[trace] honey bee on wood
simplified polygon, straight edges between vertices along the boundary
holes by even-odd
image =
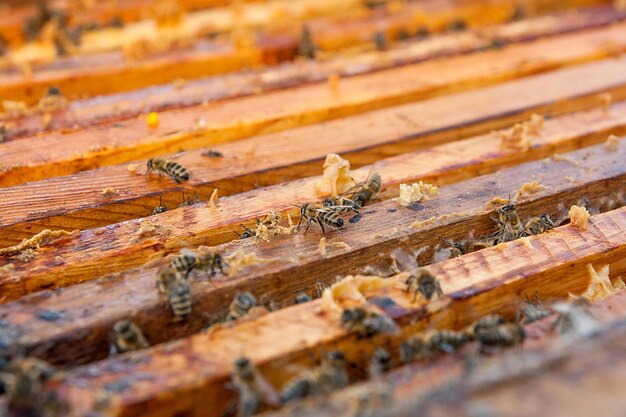
[[[7,404],[11,416],[56,416],[67,415],[67,406],[59,400],[54,393],[44,390],[44,384],[59,375],[56,369],[46,362],[36,358],[29,357],[12,360],[7,366],[6,372],[0,374],[6,390]]]
[[[498,217],[494,219],[497,225],[497,229],[496,235],[498,243],[508,242],[517,239],[522,234],[522,225],[515,206],[511,204],[507,204],[497,210]]]
[[[298,55],[310,59],[315,59],[316,54],[316,50],[309,27],[305,24],[302,28],[299,42],[298,47]]]
[[[440,297],[444,294],[437,278],[429,271],[423,268],[419,268],[409,276],[405,282],[406,286],[406,292],[410,292],[413,287],[414,299],[414,303],[417,299],[418,294],[421,294],[428,302],[436,294]]]
[[[482,332],[488,331],[506,323],[506,319],[499,314],[490,314],[482,317],[475,322],[472,327],[472,331],[474,336],[475,336]]]
[[[369,369],[369,374],[371,378],[376,378],[392,369],[392,360],[391,353],[386,348],[378,347],[374,352],[373,356],[370,360]]]
[[[381,191],[382,187],[382,180],[380,174],[375,172],[371,172],[366,180],[357,184],[350,190],[348,190],[347,194],[351,200],[360,207],[364,207],[367,203]]]
[[[240,319],[246,315],[251,309],[257,305],[257,301],[253,294],[249,292],[244,292],[237,294],[229,306],[229,310],[225,321],[235,321]]]
[[[397,334],[400,330],[394,320],[382,312],[377,311],[372,308],[358,307],[344,309],[340,320],[342,325],[350,331],[355,331],[361,337],[368,337],[379,333],[388,334]]]
[[[113,341],[110,350],[110,354],[112,355],[148,348],[150,345],[139,327],[131,321],[127,320],[119,320],[113,326]]]
[[[542,214],[541,216],[532,218],[527,222],[520,236],[527,236],[540,234],[545,232],[554,228],[555,226],[552,220],[548,214]]]
[[[544,319],[551,315],[550,311],[544,307],[543,303],[540,300],[537,292],[535,296],[535,301],[532,301],[527,297],[525,305],[522,309],[522,317],[521,324],[527,324]]]
[[[305,371],[288,381],[281,391],[280,398],[282,403],[290,402],[296,399],[312,396],[329,394],[348,385],[349,381],[346,369],[346,360],[344,354],[338,351],[331,351],[326,353],[322,362],[317,368]]]
[[[409,362],[413,360],[422,360],[444,353],[453,353],[457,349],[472,340],[472,335],[465,332],[446,329],[432,331],[426,334],[420,334],[414,335],[407,339],[400,347],[400,358],[403,363]]]
[[[197,194],[194,194],[194,198],[188,197],[190,198],[185,198],[185,194],[183,193],[182,192],[183,198],[183,200],[179,207],[193,206],[193,205],[201,202]]]
[[[240,357],[234,361],[234,370],[231,378],[233,384],[238,392],[238,415],[241,417],[248,417],[256,414],[261,404],[264,402],[275,407],[280,404],[280,399],[274,388],[267,381],[250,361],[250,360],[244,357]]]
[[[454,242],[450,240],[441,238],[448,247],[438,250],[436,250],[431,263],[435,263],[454,258],[462,256],[466,253],[464,246],[458,242]]]
[[[509,347],[522,344],[526,335],[524,330],[518,322],[511,322],[502,324],[478,331],[476,335],[483,351],[487,348],[499,346],[502,347]]]
[[[159,196],[159,205],[154,208],[152,214],[154,215],[166,212],[168,211],[168,209],[167,205],[163,203],[162,198],[162,196]]]
[[[160,179],[164,173],[177,183],[181,183],[189,179],[190,175],[187,169],[179,163],[174,161],[157,158],[152,158],[148,160],[147,165],[146,175],[152,171],[158,171]]]
[[[188,281],[174,268],[167,267],[159,269],[157,273],[157,287],[159,292],[166,295],[170,306],[176,317],[180,319],[184,319],[188,317],[192,310],[191,287]]]
[[[375,33],[374,38],[374,43],[378,51],[383,51],[387,50],[388,46],[388,40],[386,34],[382,31],[380,31]]]
[[[561,334],[570,335],[576,337],[585,337],[590,335],[597,330],[598,325],[597,321],[590,312],[590,304],[588,300],[582,297],[578,297],[568,302],[560,302],[552,305],[552,309],[558,313],[557,320],[553,323],[552,328],[558,330]]]
[[[242,233],[241,234],[235,231],[234,233],[240,238],[238,239],[245,239],[256,236],[257,233],[256,229],[252,229],[242,224],[240,225],[244,228],[244,232]]]
[[[306,220],[307,228],[306,226],[305,234],[309,229],[311,224],[316,222],[320,226],[325,237],[325,231],[324,224],[325,224],[336,230],[341,229],[344,225],[344,221],[340,214],[345,207],[343,206],[338,206],[326,207],[321,204],[313,203],[307,203],[300,208],[301,214],[297,227],[298,231],[302,220]]]
[[[209,274],[209,276],[213,276],[218,268],[222,274],[223,272],[223,264],[224,262],[221,255],[217,253],[209,252],[205,251],[201,253],[197,253],[187,249],[182,249],[179,256],[173,259],[170,265],[171,267],[184,274],[186,279],[193,270],[201,270]]]

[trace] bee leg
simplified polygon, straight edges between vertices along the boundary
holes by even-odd
[[[320,226],[324,237],[326,236],[325,233],[325,229],[323,223],[323,222],[318,219],[318,223]]]
[[[218,259],[215,263],[217,267],[220,271],[221,274],[224,275],[224,272],[222,263],[221,259]]]
[[[310,227],[313,220],[314,219],[308,219],[307,224],[307,226],[304,233],[305,234],[307,233]]]
[[[297,230],[299,230],[299,228],[301,224],[303,218],[304,217],[300,216],[296,229]]]

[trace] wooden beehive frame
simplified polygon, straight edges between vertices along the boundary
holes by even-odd
[[[626,271],[625,148],[618,137],[626,132],[624,12],[597,1],[529,1],[533,16],[519,22],[508,22],[516,2],[495,0],[487,6],[465,1],[367,8],[361,1],[323,2],[311,12],[303,2],[290,5],[297,16],[280,36],[272,19],[273,2],[201,2],[197,5],[225,7],[188,13],[179,29],[182,36],[196,18],[255,9],[262,18],[219,27],[216,51],[199,53],[177,46],[159,56],[114,66],[114,58],[102,59],[101,69],[80,70],[106,51],[83,49],[64,70],[54,70],[55,63],[34,65],[31,79],[9,67],[0,71],[0,100],[22,100],[33,106],[49,85],[56,85],[71,98],[80,93],[109,93],[104,104],[98,98],[70,101],[70,109],[46,115],[33,107],[24,114],[0,116],[7,133],[0,149],[0,249],[0,353],[30,351],[67,371],[45,388],[67,403],[72,417],[99,413],[118,416],[222,416],[236,394],[226,386],[236,357],[248,356],[277,388],[300,367],[312,366],[309,356],[340,348],[352,364],[363,369],[371,352],[380,345],[394,350],[408,335],[430,328],[462,328],[482,315],[498,311],[513,319],[525,296],[539,295],[546,304],[586,290],[592,271],[608,266],[613,282]],[[464,407],[485,390],[480,371],[464,386],[459,356],[448,356],[427,364],[407,364],[374,381],[363,381],[363,372],[352,373],[354,385],[323,401],[314,399],[271,411],[270,415],[355,415],[353,395],[392,395],[380,405],[392,416],[406,415],[418,397],[425,414],[437,408],[437,390],[450,381],[463,393],[455,406]],[[364,180],[372,170],[382,175],[384,191],[341,231],[328,231],[323,251],[320,229],[270,238],[238,240],[235,233],[274,209],[297,220],[300,205],[327,197],[316,190],[325,156],[334,151],[351,161],[353,178]],[[401,327],[401,335],[358,338],[340,325],[339,314],[318,300],[293,307],[295,295],[335,283],[341,276],[394,269],[393,251],[398,247],[412,254],[440,280],[444,296],[427,303],[405,291],[406,271],[392,276],[362,295],[382,308]],[[203,245],[228,257],[247,253],[257,260],[242,270],[208,279],[191,274],[193,313],[186,322],[177,320],[155,287],[155,275],[182,250]],[[520,239],[430,265],[435,251],[446,243],[495,232],[493,198],[513,199],[523,221],[547,212],[559,227],[547,233]],[[134,320],[155,347],[108,359],[111,326],[124,317]],[[524,346],[540,351],[540,365],[580,354],[576,347],[565,346],[544,321],[527,330],[539,334]],[[234,295],[250,290],[272,312],[204,330],[224,316]],[[601,341],[623,340],[624,294],[618,294],[591,307],[600,321],[614,324],[602,331]],[[189,169],[192,179],[182,184],[143,173],[147,157],[167,155]],[[324,54],[315,61],[296,60],[280,67],[245,68],[294,59],[302,22],[313,17],[314,38]],[[440,186],[437,197],[407,208],[395,201],[399,184],[422,181]],[[398,42],[392,34],[426,24],[435,33],[460,20],[470,25],[469,30]],[[570,205],[587,206],[592,215],[587,230],[567,222]],[[233,48],[243,27],[258,29],[260,42],[254,48]],[[504,142],[514,129],[527,129],[528,148],[508,148]],[[384,27],[391,40],[387,50],[374,52],[371,38]],[[122,44],[104,30],[89,36],[106,41],[112,55]],[[178,209],[183,191],[188,198],[197,194],[202,202]],[[362,11],[347,21],[340,11],[348,3]],[[30,12],[26,5],[4,18],[17,22]],[[509,352],[489,360],[496,368],[515,355]],[[145,111],[158,111],[158,126],[147,125]],[[147,87],[181,78],[200,79],[161,86],[155,91]],[[163,201],[171,208],[165,214],[149,215]],[[517,193],[533,181],[539,185],[536,192]],[[132,33],[147,22],[127,25],[121,33]],[[12,41],[18,38],[9,26],[0,29]],[[409,378],[401,376],[426,369],[427,374]],[[207,74],[206,63],[221,63]],[[486,394],[497,403],[497,389]],[[185,36],[203,43],[196,32]],[[552,410],[570,410],[553,402]],[[125,21],[137,20],[131,9]],[[105,73],[111,83],[97,82]]]

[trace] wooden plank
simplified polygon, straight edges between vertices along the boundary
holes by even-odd
[[[520,45],[504,50],[423,63],[342,80],[338,96],[328,85],[315,85],[227,101],[208,108],[201,106],[162,112],[158,128],[150,129],[143,118],[112,125],[107,124],[78,132],[46,136],[46,148],[41,147],[41,139],[37,137],[0,144],[0,163],[3,167],[0,177],[0,186],[7,186],[165,153],[191,149],[262,133],[271,132],[428,97],[549,69],[561,64],[548,58],[518,67],[523,49],[531,45]],[[509,88],[519,87],[516,97],[507,106],[529,100],[528,95],[519,95],[519,91],[529,91],[545,100],[570,99],[556,103],[540,102],[555,111],[580,108],[597,101],[595,97],[599,91],[610,91],[616,99],[623,96],[625,58],[618,58],[579,66],[507,84],[495,89],[486,88],[473,93],[475,98],[484,100],[487,95],[496,92],[503,93]],[[398,119],[397,114],[406,108],[409,121],[395,122],[400,124],[431,123],[414,117],[437,106],[445,98],[416,104],[379,113],[383,117]],[[581,45],[565,43],[560,49],[565,55],[574,54],[574,62],[607,53],[606,48],[591,48],[594,52],[584,58],[577,55]],[[501,64],[486,59],[490,58],[510,56],[513,51],[516,55]],[[207,128],[197,128],[195,120],[204,118]],[[542,87],[536,91],[527,89],[529,84]],[[23,155],[29,155],[29,162],[24,163]],[[503,67],[502,72],[495,71],[498,65]],[[564,56],[562,66],[568,61]],[[527,53],[536,57],[536,52]]]
[[[468,346],[458,354],[434,358],[426,362],[411,364],[383,375],[381,379],[359,383],[323,399],[314,399],[284,407],[278,411],[263,414],[264,417],[311,416],[320,417],[346,415],[354,408],[355,398],[363,393],[377,394],[388,393],[388,401],[368,410],[381,416],[406,417],[413,416],[418,409],[420,416],[458,416],[475,409],[487,410],[499,416],[538,415],[544,412],[552,416],[576,415],[593,403],[594,410],[582,411],[583,415],[599,411],[597,407],[602,407],[601,415],[608,416],[620,408],[616,402],[621,400],[615,392],[626,378],[626,363],[621,356],[626,342],[626,293],[622,292],[590,304],[589,312],[597,322],[597,333],[592,337],[582,337],[572,341],[551,330],[551,324],[557,318],[553,315],[545,320],[524,326],[528,335],[523,348],[506,351],[489,357],[480,357],[474,353],[476,346]],[[568,388],[572,383],[572,372],[576,373],[576,385],[583,388],[575,393]],[[462,358],[469,358],[474,362],[469,372]],[[581,392],[585,392],[585,401],[579,401],[573,398]],[[523,403],[517,400],[525,397]]]
[[[379,130],[376,116],[370,114],[358,118],[368,122],[368,134],[349,128],[362,123],[352,119],[328,124],[322,129],[316,126],[299,129],[285,134],[254,137],[243,141],[213,147],[225,157],[217,159],[203,156],[206,150],[188,152],[177,159],[194,174],[186,194],[197,193],[203,202],[208,200],[214,189],[218,187],[220,196],[231,195],[278,183],[319,174],[324,156],[331,151],[346,154],[358,166],[374,162],[385,167],[386,175],[385,181],[389,184],[416,179],[431,181],[440,185],[493,171],[503,166],[539,158],[604,141],[611,134],[626,134],[626,103],[616,103],[606,116],[600,107],[545,121],[541,136],[533,139],[533,148],[526,152],[503,148],[499,135],[490,134],[418,151],[436,141],[438,135],[446,131],[447,137],[459,136],[444,126],[430,128],[440,132],[434,136],[419,136],[412,125],[400,125],[406,131],[393,129],[387,118],[381,119]],[[13,245],[46,229],[83,230],[146,216],[163,200],[172,210],[182,202],[181,186],[171,181],[157,181],[152,177],[130,175],[126,166],[118,166],[7,188],[0,200],[0,247]],[[269,210],[264,205],[269,198],[247,204],[251,216]],[[107,186],[116,191],[115,195],[104,198],[102,192]],[[457,123],[437,117],[437,122],[459,127]],[[457,117],[460,113],[450,112],[448,106],[442,106],[447,115]],[[223,243],[222,236],[211,238],[210,244]],[[407,167],[413,164],[420,167],[407,173]],[[395,154],[404,154],[396,158],[378,159]],[[347,132],[338,138],[335,132]],[[418,136],[410,140],[402,140],[410,136]],[[244,202],[247,196],[236,197]],[[277,195],[277,201],[286,199]],[[143,171],[143,163],[138,170]]]
[[[464,32],[445,33],[424,39],[415,39],[400,43],[391,43],[389,50],[359,53],[339,53],[323,61],[299,60],[276,67],[229,74],[180,83],[174,83],[100,97],[70,101],[67,111],[55,113],[51,121],[44,121],[40,113],[22,116],[0,115],[0,119],[5,125],[5,141],[46,131],[57,130],[68,131],[98,123],[135,117],[150,111],[160,111],[218,101],[306,83],[323,81],[333,74],[342,77],[352,76],[435,58],[469,52],[489,47],[497,40],[505,43],[529,41],[541,37],[600,27],[623,20],[626,16],[626,11],[619,12],[609,7],[596,7],[573,11],[569,11],[508,23],[493,27],[477,27]]]
[[[320,232],[311,230],[307,235],[288,236],[268,242],[236,241],[215,248],[225,254],[239,249],[256,253],[259,258],[277,260],[252,267],[230,278],[215,278],[210,282],[200,279],[193,282],[194,308],[196,312],[184,325],[173,323],[171,312],[154,289],[156,268],[169,260],[162,260],[148,267],[54,291],[40,292],[11,303],[0,305],[0,317],[4,317],[7,333],[15,335],[19,343],[26,347],[35,348],[47,358],[62,364],[82,363],[107,356],[110,327],[117,320],[130,317],[139,325],[152,343],[160,343],[197,332],[225,311],[237,291],[248,291],[279,306],[291,305],[297,292],[310,292],[317,282],[332,283],[337,275],[357,273],[366,265],[388,269],[390,252],[399,246],[408,250],[428,246],[419,259],[422,264],[430,261],[434,242],[439,242],[441,237],[458,241],[467,237],[472,229],[478,237],[493,231],[492,212],[484,204],[494,197],[512,194],[525,182],[535,178],[547,188],[517,205],[522,220],[546,212],[556,219],[561,219],[565,208],[587,196],[594,212],[612,207],[607,200],[613,198],[613,204],[621,204],[607,190],[617,193],[624,190],[626,171],[622,161],[626,148],[611,153],[599,145],[566,155],[568,160],[548,163],[534,162],[441,188],[438,197],[424,205],[424,209],[416,212],[400,207],[392,200],[371,205],[358,223],[349,226],[339,234],[329,234],[328,239],[344,241],[352,248],[346,251],[330,250],[326,257],[321,257],[317,249]],[[113,241],[114,228],[110,228],[101,235],[108,239],[90,248],[82,247],[82,256],[78,257],[76,248],[58,247],[41,255],[24,271],[3,282],[3,294],[32,291],[37,282],[62,283],[76,275],[76,268],[89,268],[93,277],[139,256]],[[153,241],[148,251],[174,251],[175,239],[186,239],[189,245],[204,243],[205,239],[189,226],[191,218],[188,213],[177,219],[193,235],[170,236],[169,242]],[[61,312],[59,320],[49,321],[39,318],[41,311]],[[94,260],[102,250],[119,255],[100,262]],[[234,208],[225,212],[223,216],[239,218]],[[504,263],[494,270],[502,271],[510,264]],[[567,177],[579,177],[579,183],[570,182]],[[424,221],[420,226],[410,227],[414,221]],[[278,208],[287,209],[290,201],[286,201]]]
[[[274,63],[293,58],[299,41],[300,29],[293,28],[291,32],[262,36],[252,48],[239,48],[227,39],[223,42],[212,42],[202,41],[189,48],[158,54],[138,62],[126,60],[120,52],[113,51],[101,54],[93,54],[68,61],[33,68],[32,76],[25,77],[21,69],[0,72],[0,99],[22,100],[29,104],[35,104],[51,84],[59,87],[68,97],[72,98],[130,90],[155,84],[170,82],[179,78],[191,79],[256,66],[262,63]],[[318,46],[329,51],[370,42],[376,32],[385,26],[391,35],[405,29],[414,34],[425,23],[435,31],[440,31],[452,22],[461,18],[470,25],[494,24],[507,20],[515,5],[513,0],[495,0],[486,5],[463,1],[451,3],[447,0],[441,0],[428,5],[428,20],[423,16],[424,7],[410,3],[405,9],[364,18],[337,22],[310,22],[311,32]],[[580,0],[584,3],[596,4],[598,0]],[[548,0],[559,4],[563,4],[563,0]],[[412,7],[418,8],[411,12]]]
[[[238,357],[244,355],[257,364],[271,383],[280,387],[291,375],[288,364],[306,360],[308,347],[341,349],[348,360],[359,363],[364,355],[385,338],[357,339],[339,325],[339,313],[327,311],[320,313],[318,300],[274,312],[262,317],[151,349],[131,355],[115,358],[70,371],[60,383],[52,388],[70,403],[74,412],[81,415],[94,408],[96,399],[109,394],[98,410],[112,416],[163,416],[186,415],[220,416],[233,394],[224,385],[232,369],[232,362]],[[585,265],[592,261],[598,265],[610,265],[615,276],[626,272],[626,209],[619,209],[592,217],[589,230],[583,231],[574,226],[568,225],[542,235],[530,237],[527,243],[515,241],[439,263],[428,267],[439,277],[445,297],[428,305],[411,302],[412,296],[397,288],[368,292],[367,297],[380,296],[391,298],[396,304],[386,311],[401,325],[406,335],[426,326],[425,320],[437,320],[443,326],[462,327],[483,314],[504,309],[519,300],[519,294],[540,288],[543,298],[565,297],[568,293],[581,291],[588,284],[589,276]],[[110,389],[120,384],[126,388],[121,394]]]

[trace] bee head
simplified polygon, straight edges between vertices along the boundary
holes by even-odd
[[[350,309],[344,309],[341,318],[341,323],[344,324],[348,323],[354,320],[356,315],[355,316],[354,310]]]
[[[114,331],[119,334],[123,334],[129,331],[131,327],[131,325],[130,321],[126,320],[120,320],[115,323],[113,327]]]
[[[324,207],[331,207],[335,205],[335,201],[333,199],[329,198],[325,199],[324,199],[322,203]]]
[[[242,370],[247,368],[250,366],[250,362],[248,358],[244,357],[239,357],[234,361],[234,365],[237,370]]]
[[[515,206],[510,204],[506,204],[498,210],[498,213],[502,214],[506,214],[516,210]]]
[[[149,170],[153,169],[153,164],[154,158],[150,158],[147,162],[147,169]]]
[[[256,304],[256,299],[252,294],[248,292],[245,292],[238,295],[237,299],[240,305],[241,305],[245,308],[251,308],[255,306]]]
[[[305,293],[301,293],[297,295],[295,299],[295,304],[300,304],[305,303],[311,301],[311,297],[307,294]]]
[[[546,225],[553,227],[554,225],[553,221],[552,220],[548,214],[542,214],[540,217],[541,221]]]
[[[327,353],[326,353],[325,357],[326,361],[334,366],[344,366],[346,361],[344,354],[340,351],[331,351]]]
[[[308,208],[310,204],[308,203],[307,203],[302,206],[300,211],[301,217],[306,217],[306,213]]]

